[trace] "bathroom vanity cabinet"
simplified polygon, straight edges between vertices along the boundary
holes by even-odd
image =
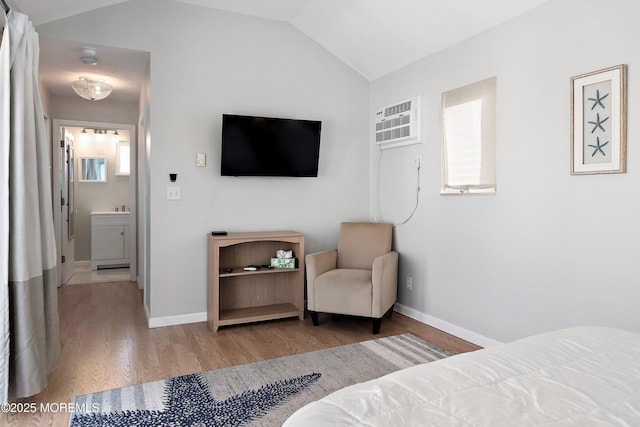
[[[93,212],[91,215],[91,270],[97,270],[100,268],[108,267],[112,268],[118,266],[129,267],[130,263],[130,239],[129,235],[130,225],[130,214],[127,212]]]

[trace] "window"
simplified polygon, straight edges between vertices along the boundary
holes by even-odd
[[[130,147],[128,142],[121,142],[123,141],[117,143],[116,150],[116,175],[130,175]]]
[[[495,142],[496,126],[495,114],[496,108],[496,77],[443,93],[442,99],[443,105],[443,129],[442,182],[441,194],[445,195],[484,194],[496,194]]]

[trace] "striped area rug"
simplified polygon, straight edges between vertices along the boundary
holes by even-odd
[[[447,357],[449,353],[410,334],[405,334],[306,353],[173,378],[75,397],[76,411],[70,421],[71,426],[222,426],[279,426],[297,409],[334,391],[346,386],[376,378],[397,370]]]

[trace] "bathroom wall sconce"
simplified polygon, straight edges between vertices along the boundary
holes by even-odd
[[[170,173],[169,176],[171,182],[176,182],[177,178],[177,173]]]
[[[83,128],[80,134],[80,139],[84,142],[89,140],[90,131],[93,131],[94,137],[95,142],[103,142],[109,139],[105,139],[110,135],[111,141],[115,144],[119,143],[122,135],[119,133],[117,129],[91,128]]]
[[[104,140],[104,136],[106,135],[106,130],[96,129],[94,129],[94,133],[96,141],[101,142],[105,141]]]

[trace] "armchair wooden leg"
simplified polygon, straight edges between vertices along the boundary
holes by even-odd
[[[385,313],[383,317],[390,319],[392,317],[393,311],[394,306],[392,305],[390,309]]]
[[[372,333],[375,334],[379,334],[381,325],[381,318],[373,318],[373,324]]]
[[[319,326],[318,313],[314,311],[310,311],[309,313],[310,313],[313,325],[315,326]]]

